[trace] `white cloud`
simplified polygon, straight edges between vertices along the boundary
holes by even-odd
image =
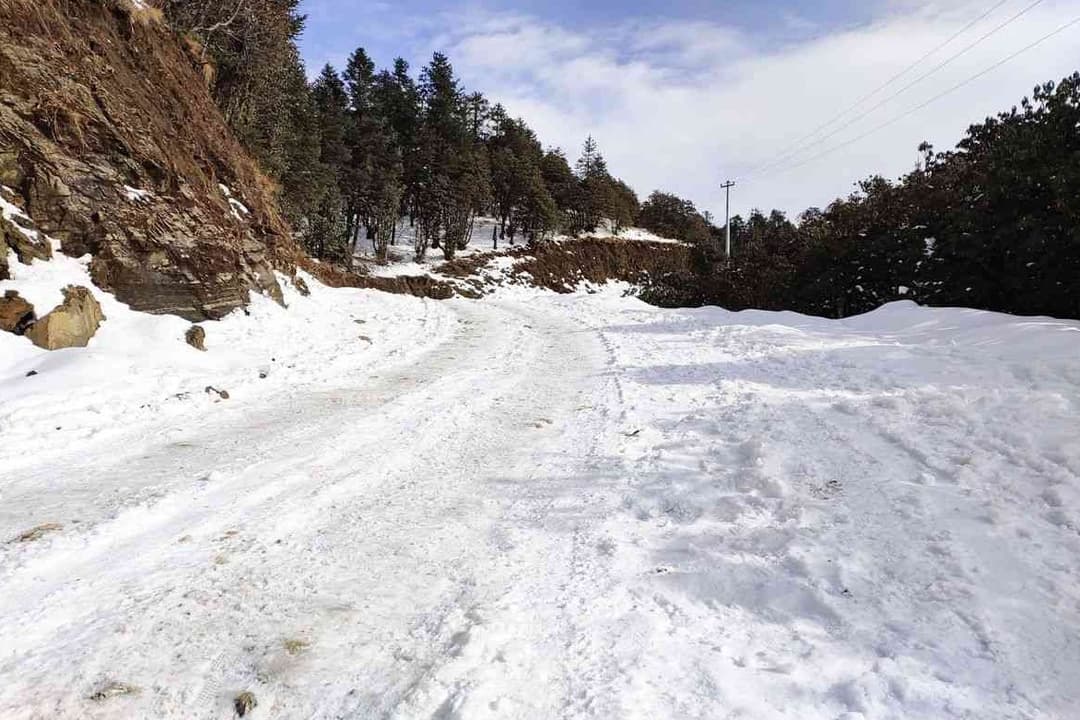
[[[628,22],[597,32],[565,27],[528,16],[487,13],[474,9],[443,26],[452,28],[433,39],[431,48],[446,51],[469,87],[479,89],[526,119],[546,143],[563,146],[573,157],[587,133],[597,137],[612,169],[644,194],[657,187],[676,192],[719,214],[724,210],[717,183],[730,176],[738,179],[895,74],[985,10],[986,4],[945,0],[932,3],[898,0],[872,23],[769,49],[733,28],[706,22]],[[866,139],[793,171],[742,181],[733,194],[733,211],[744,212],[754,205],[798,211],[848,193],[856,180],[874,172],[894,177],[914,167],[918,142],[929,140],[939,148],[952,147],[970,123],[1016,104],[1036,84],[1074,71],[1080,26],[1075,26],[1045,44],[918,113]],[[830,148],[924,101],[1080,14],[1080,0],[1050,0],[878,111],[816,148]],[[1024,6],[1020,0],[1007,5],[919,68],[928,69]],[[865,105],[872,105],[920,74],[918,69]],[[780,31],[794,20],[777,17]]]

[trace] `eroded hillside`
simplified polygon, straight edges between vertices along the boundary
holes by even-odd
[[[291,274],[299,254],[275,205],[272,186],[228,130],[186,45],[152,10],[125,0],[0,0],[0,179],[9,201],[21,207],[39,229],[59,242],[62,253],[73,256],[92,255],[91,274],[96,284],[139,311],[175,314],[193,320],[216,318],[245,303],[252,288],[280,299],[274,268]],[[27,255],[22,233],[7,225],[0,233],[19,255]]]

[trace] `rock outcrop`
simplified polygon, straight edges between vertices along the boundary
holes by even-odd
[[[74,347],[85,347],[105,318],[98,302],[87,288],[79,286],[69,286],[63,290],[64,298],[62,303],[30,326],[24,334],[37,346],[47,350],[53,350]]]
[[[37,229],[59,242],[63,253],[72,256],[92,255],[91,272],[94,282],[137,310],[180,315],[193,321],[217,318],[246,303],[251,289],[282,299],[273,269],[293,274],[299,253],[274,203],[272,187],[232,135],[212,99],[194,61],[179,38],[153,14],[132,14],[138,6],[129,0],[1,0],[0,5],[0,184],[12,189]],[[27,247],[26,236],[10,229],[19,256],[52,248]]]
[[[29,264],[36,260],[49,260],[52,256],[52,249],[48,241],[33,229],[17,226],[15,222],[26,219],[16,216],[11,220],[0,216],[0,248],[3,252],[6,266],[6,258],[8,249],[13,250],[20,263]]]

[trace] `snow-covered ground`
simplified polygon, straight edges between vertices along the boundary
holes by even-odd
[[[395,235],[395,244],[388,247],[388,263],[380,265],[375,260],[372,242],[363,236],[355,249],[354,262],[360,267],[365,269],[372,275],[384,277],[394,277],[406,275],[428,275],[439,277],[434,269],[446,262],[443,250],[438,248],[430,248],[423,262],[415,262],[413,246],[417,229],[406,219],[399,221]],[[456,257],[464,258],[480,253],[489,253],[494,251],[491,234],[497,223],[492,218],[478,218],[475,223],[472,237],[466,248],[457,251]],[[504,251],[512,247],[505,241],[500,241],[498,251]]]
[[[183,344],[184,322],[137,315],[103,297],[107,321],[87,349],[45,353],[10,335],[0,340],[0,718],[229,718],[238,692],[255,694],[254,718],[1062,718],[1074,718],[1080,695],[1080,323],[893,304],[864,317],[835,322],[782,313],[655,309],[616,291],[560,296],[515,286],[479,301],[432,301],[321,287],[311,279],[311,298],[287,289],[288,311],[265,301],[207,327],[207,354]],[[16,267],[14,285],[48,310],[50,289],[85,272],[76,260]],[[202,391],[206,385],[228,389],[231,399],[216,401]]]

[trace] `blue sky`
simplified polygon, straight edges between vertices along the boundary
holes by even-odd
[[[413,63],[422,62],[427,56],[429,34],[423,20],[456,11],[491,14],[511,13],[528,15],[544,21],[602,34],[613,23],[622,23],[632,18],[643,21],[706,21],[734,27],[757,36],[760,42],[772,45],[793,42],[838,28],[868,21],[874,17],[876,4],[867,0],[817,0],[812,3],[787,0],[740,0],[722,3],[715,0],[641,0],[631,3],[614,0],[490,0],[486,2],[448,2],[444,0],[401,0],[397,2],[354,0],[307,0],[303,10],[308,16],[307,31],[302,41],[302,52],[313,67],[338,60],[350,47],[363,46],[381,63],[389,64],[396,56],[404,56]]]
[[[528,120],[546,145],[561,146],[573,157],[587,133],[596,136],[613,172],[629,182],[643,196],[655,188],[675,192],[718,214],[724,210],[718,183],[729,176],[737,180],[732,212],[778,207],[793,214],[850,192],[857,180],[875,172],[894,178],[913,167],[921,140],[950,148],[972,122],[1017,103],[1035,84],[1076,71],[1080,48],[1080,26],[1076,26],[919,112],[874,132],[870,131],[957,84],[1080,14],[1080,0],[1044,0],[1024,13],[1033,0],[1011,0],[851,113],[852,117],[877,104],[882,105],[834,133],[798,141],[994,6],[990,0],[821,0],[797,2],[790,0],[641,0],[637,2],[549,0],[409,0],[370,2],[355,0],[307,0],[301,5],[309,19],[301,50],[312,74],[327,61],[341,68],[351,50],[363,45],[381,67],[402,55],[417,69],[436,50],[447,52],[468,89],[478,89]],[[750,172],[795,145],[796,154],[763,174]],[[946,60],[946,66],[892,98],[907,83]]]

